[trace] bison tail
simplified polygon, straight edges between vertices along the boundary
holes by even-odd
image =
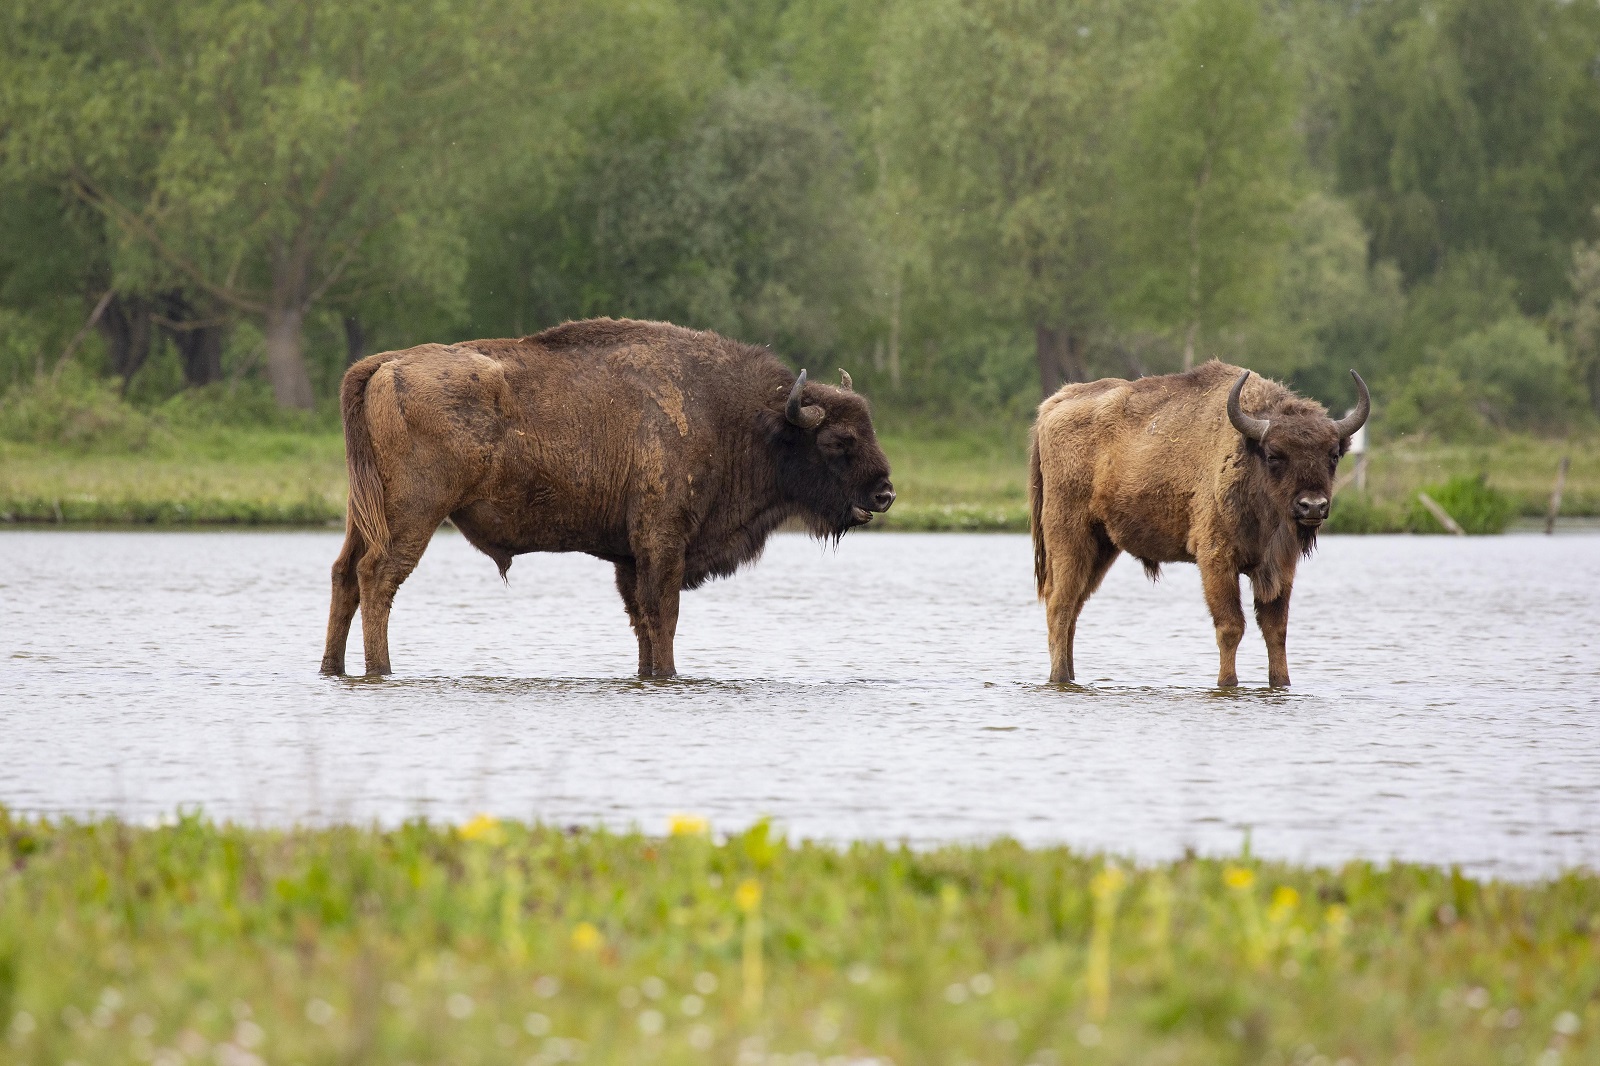
[[[389,547],[390,535],[385,512],[384,489],[377,465],[366,409],[366,390],[371,377],[391,356],[386,353],[365,358],[350,367],[343,379],[340,400],[345,439],[349,487],[348,508],[349,522],[361,535],[371,549],[381,552]]]
[[[1048,599],[1050,591],[1050,577],[1047,548],[1043,526],[1043,496],[1044,486],[1037,426],[1030,432],[1029,491],[1031,509],[1030,528],[1033,546],[1036,590],[1040,600]]]

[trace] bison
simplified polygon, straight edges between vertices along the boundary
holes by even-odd
[[[1370,397],[1362,378],[1352,370],[1359,397],[1357,408],[1341,420],[1330,419],[1322,406],[1238,367],[1212,361],[1184,373],[1133,380],[1108,379],[1065,386],[1041,404],[1031,437],[1030,488],[1036,588],[1046,605],[1052,682],[1073,681],[1073,641],[1079,613],[1121,551],[1138,558],[1153,581],[1165,562],[1197,562],[1221,657],[1217,686],[1237,685],[1235,654],[1244,630],[1238,579],[1242,573],[1252,581],[1256,616],[1268,649],[1270,686],[1289,686],[1285,646],[1290,596],[1297,560],[1314,549],[1317,529],[1327,517],[1337,463],[1370,412]]]
[[[817,536],[836,540],[894,502],[889,464],[875,437],[868,406],[844,374],[842,388],[806,381],[763,348],[663,323],[599,319],[564,324],[526,338],[429,345],[367,357],[346,371],[341,396],[350,485],[345,544],[332,569],[332,597],[322,672],[341,675],[352,616],[360,606],[367,674],[390,672],[387,624],[393,597],[446,517],[505,574],[516,555],[532,552],[584,552],[614,564],[618,590],[637,638],[639,677],[672,677],[680,593],[755,560],[778,525],[798,518]]]

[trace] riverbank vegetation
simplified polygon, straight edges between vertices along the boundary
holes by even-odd
[[[191,389],[152,406],[129,403],[103,383],[78,377],[21,390],[0,413],[0,523],[160,525],[342,525],[346,490],[343,443],[331,410],[304,414],[279,410],[261,387]],[[1561,456],[1571,458],[1561,512],[1565,517],[1600,515],[1600,433],[1560,440],[1510,433],[1473,444],[1409,437],[1376,447],[1369,458],[1365,492],[1349,481],[1336,497],[1330,529],[1335,532],[1442,532],[1435,519],[1415,500],[1425,488],[1472,532],[1500,532],[1509,518],[1543,516]],[[872,528],[903,530],[1025,531],[1027,527],[1027,423],[1022,416],[955,427],[890,409],[880,414],[881,437],[893,464],[899,500]],[[1340,470],[1353,476],[1356,460],[1347,456]]]
[[[664,318],[765,344],[814,374],[844,365],[891,426],[930,427],[906,458],[945,456],[950,478],[982,472],[987,426],[1008,441],[1041,394],[1068,380],[1167,372],[1215,355],[1283,379],[1338,411],[1351,403],[1350,366],[1373,385],[1372,439],[1406,485],[1435,481],[1408,468],[1421,440],[1452,447],[1592,437],[1600,401],[1600,127],[1593,81],[1600,17],[1596,5],[1515,0],[1022,2],[1010,0],[442,0],[398,15],[384,5],[102,2],[46,5],[5,1],[0,17],[0,411],[39,428],[49,412],[15,413],[76,373],[152,412],[189,393],[243,395],[324,423],[343,367],[360,354],[432,340],[514,335],[593,314]],[[1015,483],[996,466],[997,483],[930,495],[923,522],[988,523]],[[219,426],[240,423],[229,404],[199,404]],[[149,427],[115,426],[133,452]]]
[[[869,842],[841,847],[787,842],[763,824],[721,840],[697,818],[676,817],[669,837],[475,820],[464,826],[252,830],[186,817],[162,826],[20,818],[0,811],[0,1034],[14,1063],[353,1062],[897,1062],[1433,1063],[1558,1065],[1592,1060],[1600,1030],[1600,878],[1578,871],[1525,885],[1485,881],[1434,868],[1359,862],[1328,870],[1240,858],[1141,865],[1007,842],[916,851]]]

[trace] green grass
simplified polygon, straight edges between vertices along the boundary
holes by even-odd
[[[266,426],[204,427],[179,424],[148,430],[134,449],[0,441],[0,521],[165,524],[321,524],[342,521],[345,493],[342,439],[337,432]],[[1565,441],[1509,436],[1491,446],[1396,443],[1376,448],[1371,457],[1365,498],[1348,486],[1336,498],[1331,529],[1336,532],[1438,531],[1432,519],[1414,507],[1417,490],[1459,478],[1485,477],[1489,487],[1505,495],[1518,515],[1543,515],[1559,457],[1572,457],[1562,514],[1600,516],[1600,436],[1584,436]],[[904,530],[1027,530],[1026,427],[939,428],[894,426],[881,437],[892,462],[899,501],[872,528]]]
[[[0,809],[0,1042],[11,1063],[287,1063],[827,1063],[877,1057],[899,1063],[1412,1063],[1591,1063],[1600,1050],[1600,877],[1576,872],[1534,884],[1494,884],[1427,867],[1352,863],[1336,870],[1207,858],[1136,867],[1059,849],[1027,849],[1007,841],[916,852],[897,846],[788,844],[761,825],[721,842],[697,832],[664,838],[476,821],[461,829],[412,823],[397,829],[248,830],[187,817],[164,827],[14,818]]]
[[[268,429],[218,430],[168,435],[137,451],[72,453],[56,447],[0,442],[0,521],[139,524],[319,524],[342,521],[345,503],[345,471],[341,436]]]

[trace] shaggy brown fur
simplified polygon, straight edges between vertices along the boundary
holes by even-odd
[[[757,559],[769,534],[786,519],[801,518],[817,536],[835,538],[890,506],[895,496],[864,398],[844,388],[809,382],[790,400],[798,379],[766,350],[662,323],[600,319],[564,324],[529,338],[426,345],[366,358],[348,370],[341,390],[350,485],[346,542],[333,568],[333,592],[322,671],[340,674],[353,615],[360,606],[367,674],[390,672],[387,623],[393,597],[446,517],[505,574],[515,556],[529,552],[585,552],[615,564],[618,588],[638,640],[640,676],[672,677],[679,593]]]
[[[1271,422],[1261,442],[1230,425],[1227,396],[1243,370],[1213,360],[1189,372],[1129,381],[1110,379],[1066,386],[1041,404],[1032,435],[1030,488],[1036,584],[1047,611],[1053,682],[1073,680],[1073,642],[1079,613],[1121,551],[1137,557],[1153,581],[1163,562],[1194,562],[1200,567],[1206,600],[1214,621],[1220,657],[1218,686],[1236,686],[1236,650],[1245,628],[1237,580],[1242,573],[1252,580],[1257,618],[1268,648],[1270,685],[1289,685],[1285,646],[1289,600],[1298,558],[1314,549],[1317,526],[1326,515],[1336,468],[1356,425],[1333,422],[1320,404],[1298,397],[1278,383],[1253,377],[1244,385],[1240,410]]]

